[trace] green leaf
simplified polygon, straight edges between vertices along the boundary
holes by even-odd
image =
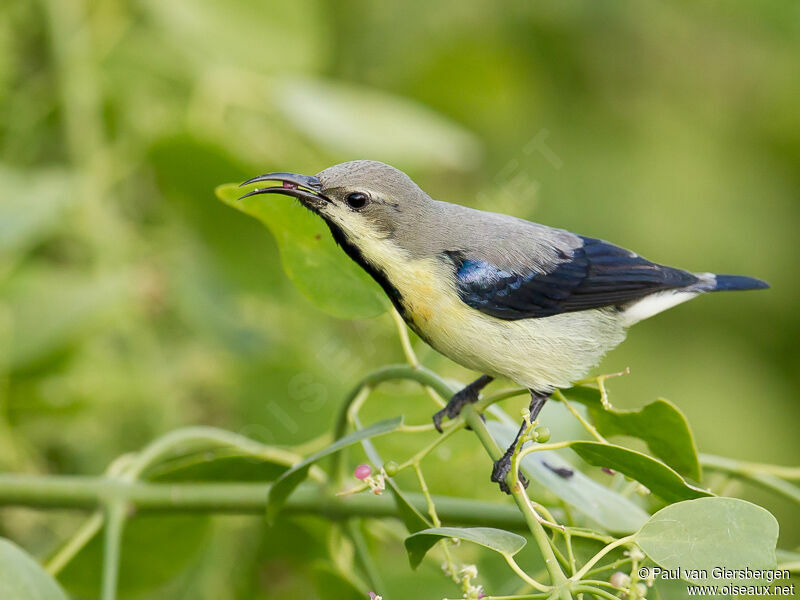
[[[276,83],[273,96],[276,106],[296,128],[331,153],[349,157],[354,156],[369,157],[406,168],[429,169],[433,168],[470,169],[480,160],[481,150],[476,136],[428,108],[410,100],[371,88],[347,83],[295,78]]]
[[[391,478],[387,477],[386,482],[388,488],[392,494],[400,517],[409,532],[412,533],[428,528],[432,525],[426,517],[412,505],[397,485]]]
[[[619,446],[588,441],[575,441],[570,443],[570,448],[577,453],[580,457],[593,466],[604,467],[619,471],[643,484],[652,492],[668,502],[675,502],[712,495],[710,492],[692,485],[685,481],[677,472],[658,460],[642,453]]]
[[[339,439],[327,447],[307,458],[284,473],[270,488],[266,511],[268,522],[272,523],[280,510],[292,492],[305,478],[312,464],[344,448],[364,440],[394,431],[402,422],[402,416],[378,422],[368,427],[355,431],[350,434]]]
[[[378,285],[337,246],[323,221],[301,206],[292,198],[273,195],[258,195],[238,200],[250,188],[240,188],[234,184],[226,184],[217,187],[215,191],[218,198],[230,206],[256,218],[269,228],[278,245],[284,270],[301,293],[323,310],[339,318],[364,318],[380,315],[388,309],[390,303]]]
[[[126,524],[121,552],[122,562],[119,584],[119,598],[130,598],[159,587],[176,578],[189,566],[195,562],[208,539],[211,522],[208,516],[160,515],[139,514],[133,517]],[[100,597],[100,566],[103,560],[103,535],[95,535],[92,539],[59,574],[58,579],[69,592],[73,600],[94,599]]]
[[[613,491],[597,482],[578,470],[570,463],[554,451],[540,451],[527,456],[522,461],[522,469],[528,477],[594,521],[605,530],[617,533],[630,533],[636,531],[648,519],[649,514],[631,500]],[[504,448],[509,445],[517,430],[517,426],[490,420],[486,424],[498,444]],[[570,468],[574,474],[568,478],[561,477],[552,470],[559,468]]]
[[[53,579],[37,562],[21,549],[10,541],[0,538],[0,597],[4,600],[67,600],[67,596]]]
[[[501,554],[512,556],[521,550],[526,544],[525,538],[517,534],[499,529],[483,527],[464,528],[444,527],[423,530],[413,534],[405,539],[405,546],[408,553],[411,567],[415,569],[421,562],[425,555],[441,538],[455,538],[470,541],[495,551]]]
[[[603,409],[599,390],[583,386],[579,386],[562,391],[567,398],[584,404],[588,408],[590,420],[603,436],[625,435],[635,437],[645,441],[651,452],[679,473],[696,481],[701,481],[701,472],[695,442],[687,420],[683,414],[675,405],[664,399],[660,399],[641,408],[632,410]]]
[[[748,580],[741,578],[713,577],[714,567],[724,567],[728,569],[774,569],[776,565],[776,546],[778,534],[778,522],[768,511],[754,504],[735,498],[709,497],[677,503],[666,507],[654,514],[636,535],[636,542],[651,559],[663,568],[672,570],[679,569],[681,578],[701,583],[745,585]],[[756,577],[752,581],[757,582],[763,578]],[[694,574],[688,570],[701,570]]]
[[[322,561],[318,561],[311,567],[311,577],[320,600],[363,600],[368,598],[368,591],[362,582],[357,581],[352,577],[338,570],[334,567]]]

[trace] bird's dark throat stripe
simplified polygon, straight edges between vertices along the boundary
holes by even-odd
[[[341,228],[331,222],[327,219],[323,219],[329,228],[336,243],[344,250],[347,255],[370,275],[381,287],[403,318],[407,321],[407,312],[403,304],[402,296],[399,291],[390,281],[383,270],[377,267],[365,258],[360,249],[349,240]]]

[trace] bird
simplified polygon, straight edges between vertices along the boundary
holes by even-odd
[[[569,387],[597,364],[604,355],[623,341],[630,326],[707,292],[769,288],[767,282],[747,276],[692,272],[652,262],[631,251],[608,242],[499,213],[489,212],[433,199],[405,173],[383,162],[357,159],[332,166],[312,176],[277,171],[255,177],[240,185],[268,182],[279,184],[256,188],[243,196],[274,194],[289,195],[323,219],[340,248],[378,283],[409,327],[427,344],[453,361],[482,375],[451,397],[444,408],[432,417],[439,432],[444,418],[456,419],[464,406],[477,400],[482,389],[496,378],[506,378],[530,391],[529,421],[523,423],[512,444],[493,465],[491,478],[506,493],[513,452],[526,427],[537,419],[542,406],[556,389]]]

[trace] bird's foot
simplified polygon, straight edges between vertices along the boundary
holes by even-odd
[[[511,460],[511,453],[506,452],[500,459],[494,462],[491,478],[493,482],[498,483],[501,491],[507,494],[511,494],[511,491],[506,481],[507,476],[511,470],[512,461]],[[518,479],[524,488],[528,488],[528,481],[519,471],[518,475]]]
[[[478,400],[479,392],[469,385],[452,396],[445,407],[433,415],[433,422],[437,430],[441,433],[443,430],[441,424],[445,417],[452,419],[458,417],[463,407]]]
[[[441,433],[442,429],[441,424],[445,416],[451,419],[458,417],[464,406],[477,401],[481,390],[493,380],[493,376],[483,375],[452,396],[445,407],[433,415],[433,422],[437,430]]]

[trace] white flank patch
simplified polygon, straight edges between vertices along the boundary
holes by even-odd
[[[673,291],[665,291],[648,296],[638,301],[631,305],[622,313],[623,323],[625,327],[627,327],[696,297],[701,292]]]

